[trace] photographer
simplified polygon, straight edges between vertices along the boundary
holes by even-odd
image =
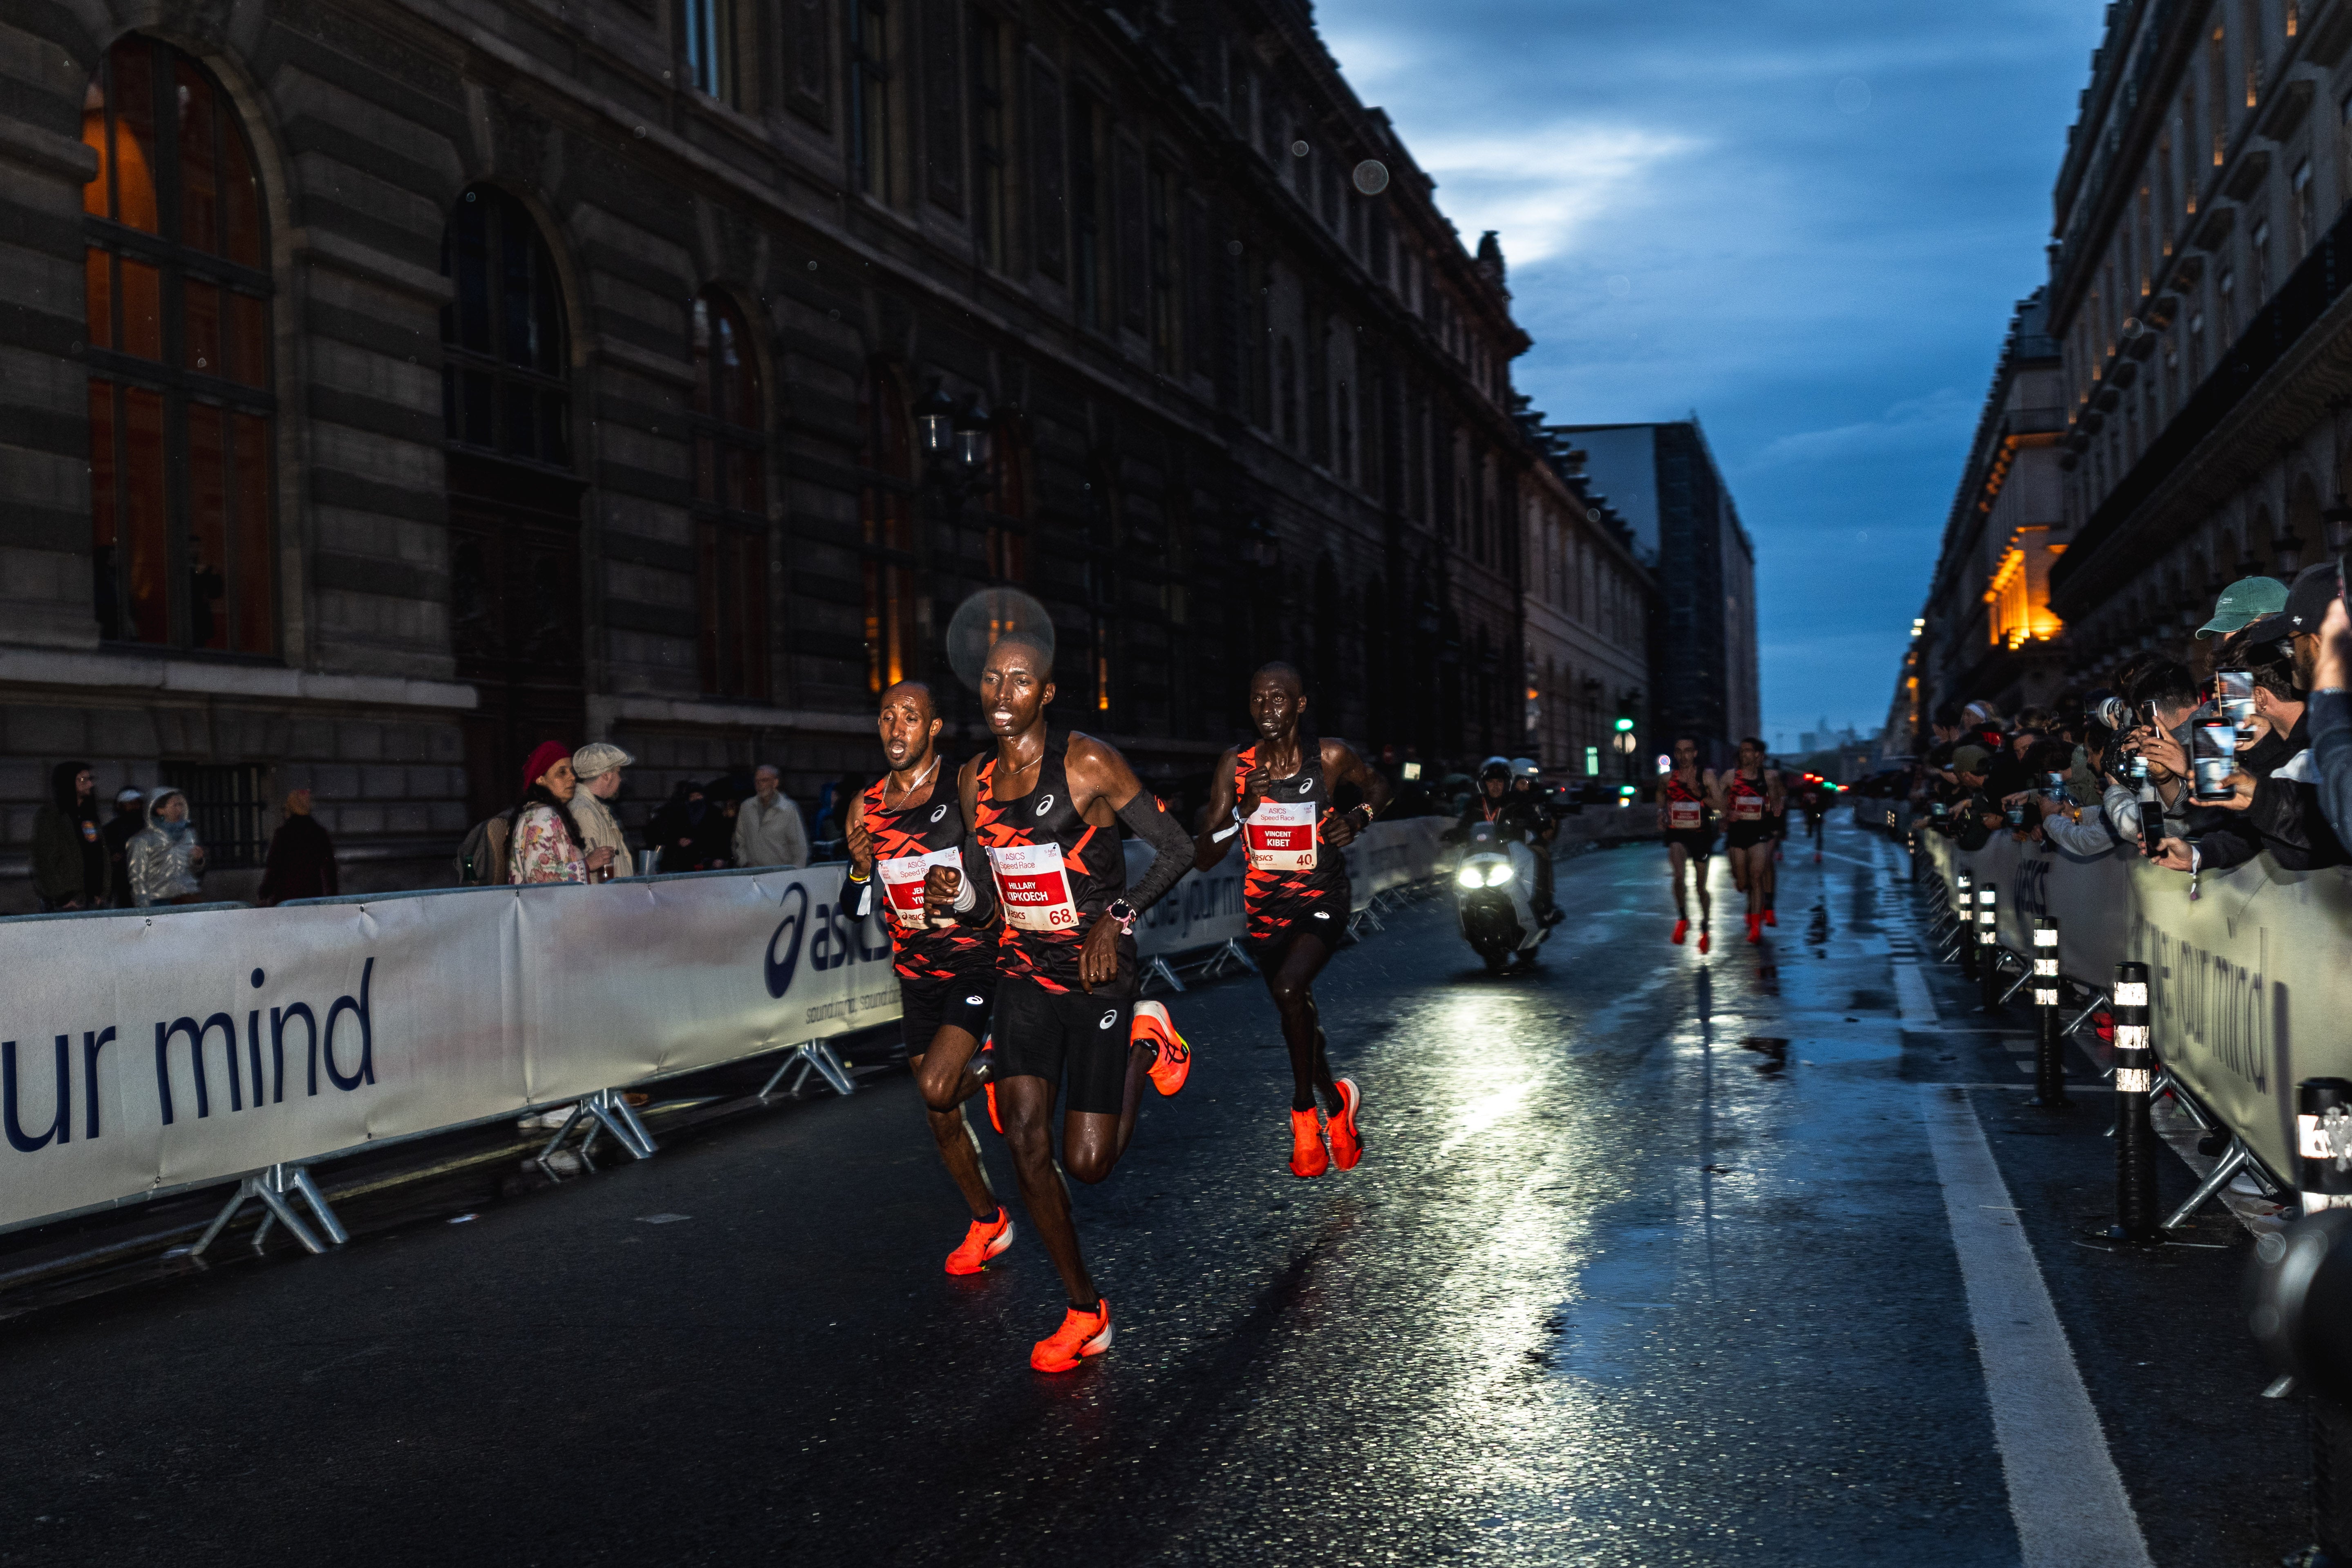
[[[2187,748],[2181,738],[2201,699],[2187,667],[2161,658],[2141,668],[2126,683],[2126,695],[2139,721],[2116,746],[2117,767],[2110,774],[2103,803],[2107,816],[2121,838],[2135,842],[2142,839],[2141,805],[2132,782],[2125,773],[2135,757],[2142,760],[2165,819],[2163,837],[2181,840],[2189,769]],[[2190,855],[2184,842],[2178,869],[2191,870]]]
[[[2252,681],[2256,718],[2263,731],[2258,741],[2241,753],[2237,769],[2226,778],[2230,796],[2200,812],[2191,822],[2198,861],[2207,869],[2236,865],[2265,850],[2284,870],[2307,870],[2347,863],[2347,855],[2322,809],[2319,784],[2310,749],[2306,705],[2296,688],[2293,655],[2278,643],[2265,640],[2250,649],[2257,658],[2245,668]],[[2249,630],[2275,633],[2284,627],[2265,625]]]
[[[2100,805],[2100,784],[2115,734],[2105,725],[2095,721],[2084,724],[2081,769],[2074,769],[2074,749],[2063,742],[2051,742],[2043,754],[2048,773],[2069,772],[2064,791],[2043,791],[2030,797],[2040,816],[2040,829],[2045,840],[2072,858],[2086,860],[2111,855],[2123,842]],[[2070,767],[2062,770],[2058,764],[2062,757]]]
[[[1950,760],[1954,785],[1944,793],[1949,806],[1948,828],[1958,849],[1969,854],[1982,849],[1993,833],[2006,825],[2005,813],[1995,798],[1987,793],[1987,771],[1992,760],[1986,748],[1973,744],[1957,746]]]

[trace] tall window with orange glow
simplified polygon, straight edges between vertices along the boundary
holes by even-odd
[[[914,448],[909,405],[896,377],[879,363],[870,366],[864,386],[862,419],[866,443],[861,453],[861,531],[865,642],[869,691],[877,694],[895,682],[917,674],[914,582]]]
[[[277,647],[270,509],[270,282],[254,159],[228,100],[202,66],[162,42],[134,36],[115,45],[86,92],[82,138],[99,155],[99,174],[85,188],[86,289],[94,612],[104,639],[232,653],[271,654]]]

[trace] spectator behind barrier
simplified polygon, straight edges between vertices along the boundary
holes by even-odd
[[[291,791],[285,801],[285,819],[272,836],[256,902],[261,907],[272,907],[286,900],[334,896],[339,890],[339,875],[332,842],[326,829],[313,818],[311,791],[304,788]]]
[[[134,907],[131,891],[128,853],[129,843],[145,826],[144,795],[136,787],[126,787],[115,796],[114,816],[100,831],[108,851],[110,900],[111,907],[124,909]]]
[[[158,790],[148,804],[148,826],[131,839],[128,851],[134,903],[138,908],[166,904],[189,904],[202,901],[200,881],[206,856],[189,817],[187,798],[177,789],[165,788]]]
[[[1950,760],[1954,783],[1946,793],[1956,846],[1963,852],[1972,853],[1985,847],[1994,830],[2003,825],[2005,816],[1995,799],[1984,792],[1991,754],[1982,745],[1966,744],[1955,748]]]
[[[2084,724],[2078,764],[2070,768],[2064,795],[2044,792],[2035,795],[2042,833],[2046,841],[2071,858],[2088,860],[2112,855],[2122,843],[2102,806],[2102,779],[2114,740],[2114,731],[2093,721]],[[2077,763],[2076,751],[2061,743],[2050,747],[2051,771],[2058,771],[2054,761],[2063,754],[2071,765]]]
[[[589,850],[610,849],[613,857],[601,872],[591,870],[593,881],[635,875],[635,863],[619,822],[607,803],[616,796],[623,784],[623,770],[635,760],[623,749],[608,742],[595,742],[581,747],[571,759],[577,787],[569,805]]]
[[[740,805],[734,826],[732,849],[735,862],[741,866],[794,868],[809,864],[809,839],[798,805],[781,790],[781,772],[772,764],[761,764],[753,773],[754,793]]]
[[[2104,805],[2111,822],[2123,839],[2136,841],[2141,838],[2140,809],[2136,790],[2125,772],[2134,755],[2144,758],[2166,819],[2165,837],[2180,838],[2189,771],[2187,729],[2200,700],[2191,672],[2176,661],[2159,658],[2142,664],[2127,673],[2124,690],[2136,722],[2116,745],[2116,768],[2110,774]],[[2189,869],[2184,849],[2180,869]]]
[[[2352,623],[2339,587],[2337,599],[2327,606],[2316,655],[2307,717],[2315,762],[2318,772],[2317,801],[2340,842],[2352,842],[2352,693],[2347,693],[2347,671],[2352,668]]]
[[[728,865],[730,853],[729,826],[724,812],[711,801],[705,784],[687,779],[677,784],[669,799],[655,813],[647,830],[648,845],[662,850],[664,871],[685,871],[719,868]]]
[[[509,880],[514,885],[587,881],[590,867],[610,865],[613,853],[608,849],[589,851],[569,806],[578,790],[569,746],[551,741],[539,744],[524,766],[524,795],[509,814]]]
[[[107,907],[110,898],[110,861],[98,816],[93,773],[89,763],[78,760],[58,763],[52,770],[50,800],[36,813],[33,833],[32,859],[35,893],[43,910],[83,910]]]

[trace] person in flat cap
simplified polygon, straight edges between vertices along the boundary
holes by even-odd
[[[610,742],[593,742],[573,753],[572,763],[578,787],[571,805],[590,852],[609,848],[614,854],[605,867],[591,870],[592,881],[635,876],[634,858],[610,804],[622,787],[622,770],[634,764],[634,757]]]

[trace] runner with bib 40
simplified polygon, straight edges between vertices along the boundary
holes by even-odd
[[[1249,866],[1243,884],[1249,946],[1277,1010],[1294,1075],[1290,1170],[1303,1179],[1355,1167],[1363,1151],[1358,1119],[1363,1097],[1353,1079],[1334,1078],[1310,985],[1344,938],[1352,892],[1342,850],[1389,803],[1389,785],[1346,741],[1318,737],[1307,720],[1308,702],[1298,670],[1286,662],[1263,666],[1252,678],[1248,702],[1257,741],[1225,752],[1214,772],[1204,826],[1194,843],[1194,866],[1204,872],[1222,862],[1239,837]],[[1343,793],[1359,797],[1342,811]]]

